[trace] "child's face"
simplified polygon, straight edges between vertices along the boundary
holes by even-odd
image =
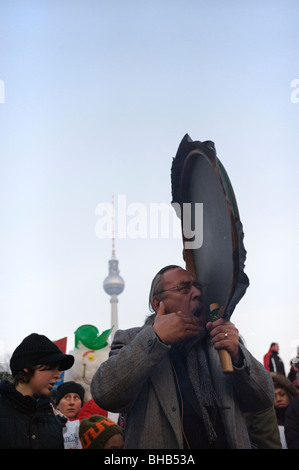
[[[32,392],[32,396],[37,397],[43,395],[49,395],[51,391],[54,387],[56,381],[60,376],[60,371],[58,370],[58,366],[53,366],[55,367],[50,368],[50,366],[42,366],[35,370],[34,374],[30,380],[29,385]]]
[[[290,402],[290,399],[288,395],[284,389],[280,388],[276,388],[275,391],[275,397],[274,406],[277,408],[283,408],[288,406]]]

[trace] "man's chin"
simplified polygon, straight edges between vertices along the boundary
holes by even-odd
[[[192,336],[188,338],[186,338],[182,341],[178,343],[176,343],[176,346],[182,353],[187,354],[190,349],[197,344],[202,342],[205,337],[206,337],[207,331],[205,327],[203,326],[199,333],[195,336]]]

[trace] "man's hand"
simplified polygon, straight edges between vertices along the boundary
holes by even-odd
[[[189,337],[197,336],[203,328],[198,317],[196,317],[193,315],[186,315],[179,311],[178,312],[166,313],[165,306],[162,300],[159,305],[159,308],[155,318],[153,328],[155,332],[162,342],[169,344],[173,344],[177,342],[181,341]]]
[[[227,350],[231,356],[233,364],[237,365],[241,358],[240,354],[239,345],[239,332],[232,322],[226,322],[221,318],[213,322],[208,322],[206,327],[209,332],[214,346],[216,350],[223,349]]]

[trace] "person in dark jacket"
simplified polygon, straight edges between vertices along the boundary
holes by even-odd
[[[272,348],[272,353],[269,358],[269,368],[270,372],[281,374],[285,376],[285,370],[283,362],[279,356],[278,354],[279,350],[279,346],[278,343],[274,343],[274,345]]]
[[[287,410],[285,417],[285,435],[288,449],[299,449],[299,396],[296,396],[291,402]]]
[[[275,390],[275,397],[274,404],[276,415],[278,427],[279,429],[282,448],[286,449],[288,447],[285,435],[285,422],[286,414],[292,401],[299,395],[299,393],[295,386],[290,382],[288,378],[280,374],[271,373],[272,378]]]
[[[34,333],[25,338],[13,353],[10,363],[13,381],[4,380],[0,382],[0,449],[51,449],[64,448],[62,429],[63,424],[60,417],[55,416],[49,395],[60,375],[60,371],[69,369],[75,363],[72,355],[63,354],[57,346],[45,336]]]
[[[277,343],[272,342],[270,346],[269,351],[265,354],[263,360],[265,369],[266,368],[270,373],[269,361],[273,351],[273,348],[276,348]]]

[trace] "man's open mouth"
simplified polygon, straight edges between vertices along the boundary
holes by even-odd
[[[199,317],[201,316],[202,310],[200,307],[196,309],[193,313],[194,316]]]

